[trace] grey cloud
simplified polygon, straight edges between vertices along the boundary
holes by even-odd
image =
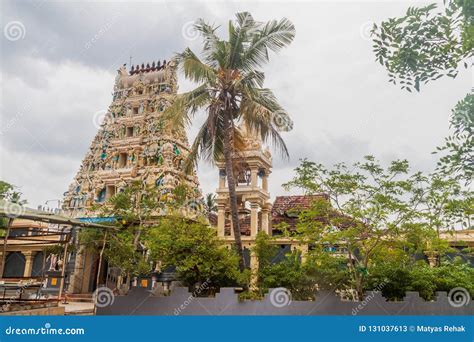
[[[37,1],[3,1],[2,24],[19,19],[26,28],[25,39],[9,42],[2,34],[1,43],[2,100],[1,145],[1,178],[20,186],[32,205],[41,204],[47,199],[60,197],[73,177],[96,130],[92,123],[92,114],[109,106],[116,69],[133,55],[133,64],[166,58],[188,46],[199,52],[200,41],[186,39],[182,33],[183,25],[200,17],[223,26],[220,32],[225,31],[227,21],[238,11],[249,10],[261,21],[288,16],[295,24],[298,33],[292,45],[277,55],[271,55],[270,64],[265,67],[267,86],[273,89],[278,98],[294,119],[294,131],[283,134],[292,158],[288,162],[274,155],[274,168],[270,181],[272,197],[282,193],[281,184],[291,179],[293,169],[303,157],[326,164],[333,164],[340,161],[353,162],[370,153],[385,162],[398,158],[408,158],[416,169],[431,170],[437,158],[430,154],[448,133],[449,114],[452,107],[471,87],[470,74],[463,70],[456,80],[442,79],[428,86],[419,94],[409,94],[388,83],[386,70],[375,62],[370,41],[361,36],[361,27],[369,21],[377,22],[387,17],[400,15],[417,2],[274,2],[122,2],[65,2]],[[202,161],[198,172],[204,193],[214,191],[216,186],[216,169]],[[193,86],[181,78],[180,92]],[[194,126],[189,133],[191,142],[196,130]],[[196,125],[203,121],[198,117]]]

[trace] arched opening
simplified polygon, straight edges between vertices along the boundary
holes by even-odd
[[[7,255],[4,270],[3,277],[8,278],[8,277],[12,278],[23,277],[25,268],[26,260],[24,255],[20,252],[12,252]]]
[[[34,256],[32,268],[32,272],[31,276],[34,277],[42,277],[44,273],[44,253],[40,251]]]

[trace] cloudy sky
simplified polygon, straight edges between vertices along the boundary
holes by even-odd
[[[313,2],[277,1],[205,2],[177,1],[110,2],[24,1],[2,1],[1,74],[1,113],[0,178],[19,187],[31,207],[60,198],[72,180],[97,129],[94,123],[94,114],[109,107],[117,68],[132,59],[133,64],[168,58],[188,46],[199,52],[200,42],[189,28],[193,19],[203,18],[212,23],[225,24],[238,11],[249,11],[260,21],[286,17],[295,23],[297,34],[292,45],[277,55],[272,55],[270,63],[266,68],[266,85],[274,90],[278,98],[294,119],[294,131],[284,134],[292,158],[288,162],[275,155],[273,172],[270,180],[272,197],[285,193],[280,184],[292,178],[292,170],[303,157],[326,164],[355,161],[370,153],[385,162],[398,158],[409,158],[414,169],[428,171],[434,168],[436,157],[430,154],[449,132],[449,116],[451,108],[468,92],[473,83],[470,71],[462,70],[457,79],[442,79],[427,86],[418,94],[410,94],[388,83],[387,73],[374,59],[368,34],[372,23],[403,14],[410,5],[425,5],[427,2],[389,1],[319,1]],[[203,192],[215,191],[218,171],[201,162],[198,171]],[[180,92],[192,86],[180,78]],[[191,129],[189,135],[191,140],[196,129]]]

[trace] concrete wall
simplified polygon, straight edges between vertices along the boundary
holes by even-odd
[[[333,292],[318,292],[315,301],[293,301],[286,297],[277,296],[271,288],[263,300],[251,301],[239,301],[238,297],[233,288],[222,288],[215,298],[196,298],[189,293],[187,288],[176,287],[170,296],[163,297],[155,296],[152,292],[142,288],[133,288],[126,296],[114,296],[112,304],[98,309],[97,315],[309,315],[313,316],[320,315],[474,315],[474,304],[472,300],[466,305],[459,307],[454,307],[449,303],[446,292],[438,292],[436,301],[426,302],[415,292],[408,292],[403,302],[387,302],[378,291],[367,293],[365,300],[361,302],[342,301]]]

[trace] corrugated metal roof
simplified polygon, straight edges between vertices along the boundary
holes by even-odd
[[[0,200],[0,217],[6,217],[22,219],[26,219],[36,221],[58,224],[72,225],[73,226],[94,228],[107,229],[116,229],[117,227],[89,222],[85,222],[72,218],[48,212],[38,210],[30,208],[14,203],[3,200]]]

